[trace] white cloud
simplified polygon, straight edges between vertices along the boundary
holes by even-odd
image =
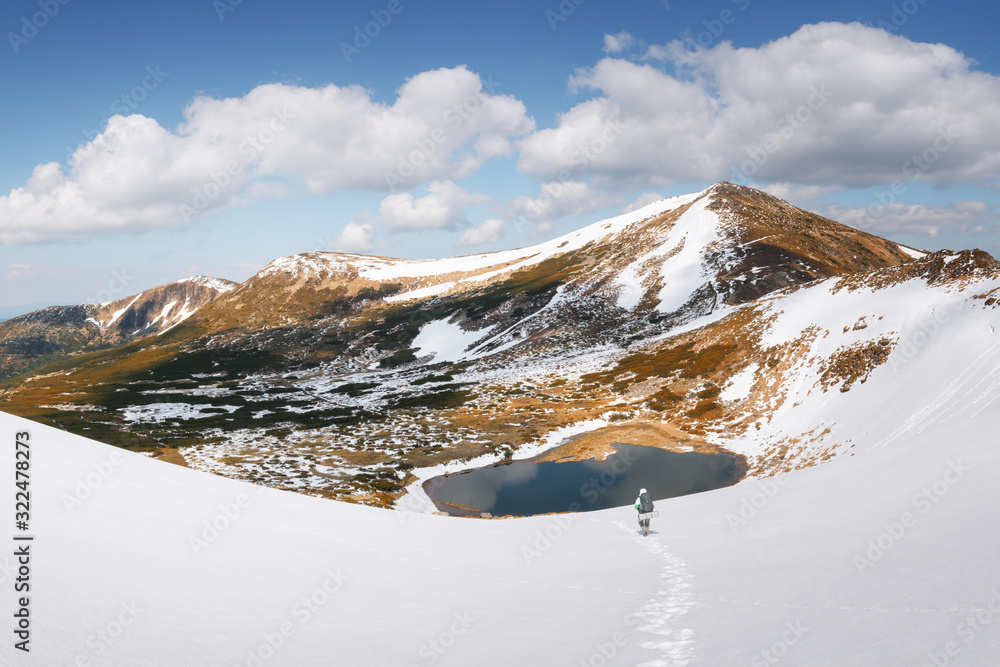
[[[479,227],[465,230],[460,237],[456,245],[460,247],[467,246],[473,246],[498,242],[503,237],[504,222],[499,219],[488,219],[482,223]]]
[[[719,180],[863,187],[916,177],[939,184],[986,180],[992,184],[1000,173],[1000,78],[974,69],[974,62],[947,45],[919,43],[861,24],[826,23],[803,26],[793,34],[756,48],[735,48],[728,42],[693,51],[677,40],[650,50],[644,63],[606,57],[591,68],[579,70],[569,79],[570,90],[598,94],[563,113],[554,128],[540,130],[519,141],[519,169],[526,174],[551,181],[569,169],[579,181],[591,178],[594,185],[654,187]]]
[[[604,34],[604,42],[603,51],[609,53],[620,53],[635,43],[635,38],[624,30],[616,34]]]
[[[541,186],[539,197],[519,196],[505,203],[500,207],[505,220],[528,220],[535,223],[535,233],[544,233],[552,228],[551,221],[573,216],[581,216],[615,203],[619,200],[582,182],[574,181],[545,183]]]
[[[777,183],[763,184],[749,183],[750,187],[763,190],[774,196],[794,204],[799,203],[810,203],[841,190],[842,188],[838,186],[808,185],[798,185],[785,182]]]
[[[26,264],[13,264],[5,267],[3,277],[6,279],[30,279],[42,277],[47,277],[68,276],[71,272],[63,267],[57,267],[48,265]]]
[[[363,253],[371,251],[376,247],[373,241],[374,227],[373,223],[360,223],[352,222],[347,224],[342,233],[330,239],[329,244],[330,248],[336,252],[355,253]]]
[[[465,210],[470,207],[492,202],[490,195],[470,193],[451,181],[436,181],[429,184],[426,188],[429,194],[416,199],[411,193],[392,194],[384,198],[379,207],[379,219],[384,223],[387,232],[430,230],[435,229],[455,229],[469,224]]]
[[[67,173],[55,163],[39,164],[25,185],[0,198],[0,243],[14,244],[85,239],[97,235],[179,226],[221,208],[280,193],[277,184],[254,185],[282,180],[303,185],[310,193],[343,190],[391,191],[394,187],[408,188],[436,179],[464,177],[476,171],[490,158],[512,154],[511,140],[535,127],[520,100],[496,93],[494,84],[463,67],[422,72],[403,83],[392,105],[373,100],[371,92],[358,86],[309,88],[283,84],[263,84],[240,98],[197,97],[184,111],[185,120],[174,132],[161,127],[155,120],[138,115],[112,117],[103,133],[74,152]]]
[[[882,204],[876,201],[866,207],[850,207],[839,205],[832,205],[818,211],[825,216],[878,235],[889,237],[899,233],[916,233],[933,239],[947,232],[977,233],[996,227],[1000,220],[1000,215],[996,206],[982,201],[966,200],[951,203],[945,206],[894,203]]]
[[[648,192],[642,194],[629,204],[622,210],[622,213],[629,213],[665,198],[661,195],[654,192]]]
[[[257,201],[265,199],[287,197],[290,193],[290,189],[287,184],[279,182],[269,181],[256,181],[247,186],[244,191],[233,196],[229,203],[234,206],[249,206]]]

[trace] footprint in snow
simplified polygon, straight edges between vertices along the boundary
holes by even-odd
[[[682,618],[694,605],[693,587],[690,582],[693,577],[687,570],[686,562],[673,555],[657,538],[655,532],[645,537],[624,523],[614,522],[620,527],[631,534],[636,542],[659,558],[662,562],[656,594],[634,611],[633,616],[641,622],[634,630],[655,635],[654,639],[643,641],[641,646],[658,654],[657,659],[642,663],[639,667],[683,667],[694,657],[696,642],[693,629],[683,627]]]

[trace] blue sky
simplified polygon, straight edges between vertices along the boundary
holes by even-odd
[[[533,244],[658,197],[702,189],[720,179],[755,185],[802,206],[899,241],[927,249],[981,247],[996,254],[1000,172],[1000,60],[993,31],[1000,9],[969,2],[807,3],[724,0],[700,3],[662,0],[476,3],[405,0],[341,3],[186,0],[164,3],[11,0],[0,7],[0,85],[6,94],[0,144],[0,316],[42,305],[101,301],[198,273],[242,281],[275,257],[314,250],[336,250],[409,257],[464,254]]]

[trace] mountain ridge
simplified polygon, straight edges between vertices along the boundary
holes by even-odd
[[[141,337],[161,334],[184,321],[211,300],[235,287],[236,283],[214,278],[193,276],[105,303],[49,307],[0,322],[0,378],[24,372],[42,363],[95,348],[121,345]]]
[[[576,436],[578,443],[559,456],[598,456],[608,440],[698,451],[726,450],[745,459],[750,476],[761,477],[821,462],[848,452],[856,430],[854,401],[899,368],[915,324],[901,302],[920,312],[945,308],[955,299],[978,318],[987,317],[999,279],[995,260],[981,250],[926,254],[832,221],[751,189],[722,182],[698,193],[665,200],[529,248],[438,260],[403,260],[315,252],[278,259],[165,333],[63,359],[0,384],[0,407],[14,413],[220,474],[328,497],[388,506],[412,495],[427,475],[558,445],[560,437]],[[825,423],[814,416],[837,406],[854,406]]]

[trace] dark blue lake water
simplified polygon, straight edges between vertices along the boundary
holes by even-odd
[[[554,512],[588,511],[633,504],[640,488],[646,488],[655,500],[701,492],[732,485],[746,474],[745,460],[731,454],[678,453],[652,447],[620,444],[604,461],[539,462],[531,459],[484,467],[431,479],[424,483],[424,488],[439,510],[456,515],[477,515],[486,511],[495,516],[511,515],[524,516]]]

